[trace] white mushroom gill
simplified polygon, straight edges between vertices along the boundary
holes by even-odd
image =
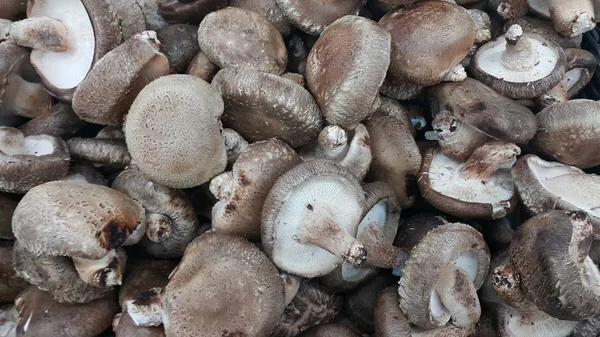
[[[10,156],[19,155],[27,155],[40,156],[52,154],[56,150],[52,141],[48,136],[43,135],[24,137],[22,134],[17,136],[10,141],[5,140],[0,142],[0,151]],[[0,137],[2,137],[1,133]]]
[[[521,315],[515,308],[503,307],[504,314],[507,321],[505,329],[508,336],[511,337],[565,337],[580,323],[576,321],[570,321],[560,320],[550,316],[542,311],[538,310],[526,316]]]

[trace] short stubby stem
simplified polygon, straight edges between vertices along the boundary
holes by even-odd
[[[391,269],[397,273],[401,273],[404,263],[408,258],[408,254],[399,248],[394,246],[390,243],[387,243],[383,233],[380,227],[373,224],[367,224],[368,228],[365,229],[365,234],[360,238],[368,253],[367,259],[365,263],[378,268]]]
[[[442,302],[451,315],[453,324],[458,327],[465,328],[471,328],[477,323],[481,315],[481,309],[477,293],[472,281],[465,271],[453,264],[449,264],[444,270],[440,276],[436,284],[435,289]]]
[[[501,57],[502,64],[509,69],[517,71],[525,71],[533,68],[539,61],[539,55],[533,46],[530,39],[524,35],[522,27],[516,25],[511,25],[505,34],[506,44],[506,48]]]
[[[466,179],[477,179],[486,182],[488,182],[498,169],[504,165],[515,160],[517,156],[521,153],[520,148],[514,144],[493,141],[485,144],[475,150],[461,169],[460,175]]]
[[[6,39],[9,42],[20,46],[56,52],[63,52],[67,50],[69,46],[67,40],[68,33],[66,27],[60,21],[46,17],[34,17],[11,23]]]
[[[173,224],[170,218],[162,214],[154,213],[150,212],[146,212],[146,217],[147,225],[146,236],[152,241],[157,243],[162,242],[172,237],[172,228]]]
[[[73,257],[74,265],[81,279],[91,285],[98,287],[108,287],[122,284],[121,283],[126,263],[126,252],[121,248],[109,251],[106,256],[98,260],[93,260],[81,258]]]

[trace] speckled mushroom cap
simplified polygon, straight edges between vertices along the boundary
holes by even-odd
[[[538,152],[564,164],[575,166],[583,169],[600,165],[600,155],[594,150],[600,146],[600,133],[596,132],[600,121],[598,114],[600,110],[600,102],[584,99],[576,99],[549,106],[536,115],[540,127],[531,144]]]
[[[46,336],[67,336],[94,337],[101,333],[111,326],[113,316],[118,312],[118,306],[113,293],[85,304],[66,304],[58,302],[52,298],[50,294],[34,287],[28,287],[15,299],[15,306],[19,314],[17,330],[17,335],[23,337]]]
[[[81,119],[91,123],[107,125],[119,125],[123,123],[123,119],[135,98],[144,87],[153,80],[169,73],[169,63],[166,57],[160,51],[160,44],[154,31],[145,31],[135,35],[105,55],[97,62],[74,92],[72,105],[74,111]]]
[[[366,1],[360,0],[333,0],[329,1],[311,0],[275,0],[288,19],[298,28],[307,33],[314,35],[319,35],[329,24],[346,15],[357,15]]]
[[[282,141],[274,139],[252,143],[243,151],[234,163],[232,171],[224,173],[212,179],[210,187],[211,192],[220,200],[212,207],[212,228],[218,232],[244,236],[252,241],[259,241],[261,236],[260,229],[261,214],[264,202],[271,188],[280,175],[284,173],[299,163],[300,159],[294,151]]]
[[[139,243],[149,255],[158,258],[173,258],[182,256],[185,248],[194,237],[195,231],[199,223],[190,200],[183,191],[155,183],[145,176],[141,171],[134,167],[129,167],[120,173],[113,181],[112,188],[129,196],[141,204],[145,210],[147,223],[146,234]]]
[[[250,142],[264,140],[275,137],[282,138],[294,148],[304,144],[317,135],[323,123],[323,118],[316,101],[306,89],[292,81],[279,76],[255,70],[222,69],[217,73],[212,82],[213,87],[222,95],[225,106],[222,120],[225,125],[234,129]]]
[[[325,117],[330,123],[340,125],[347,129],[354,129],[360,121],[366,117],[373,108],[378,98],[379,88],[383,82],[390,62],[390,34],[371,20],[353,15],[348,15],[337,20],[325,29],[309,53],[306,68],[306,74],[308,86],[318,102]]]
[[[25,193],[34,187],[49,181],[61,179],[67,174],[70,157],[66,144],[59,138],[47,135],[37,135],[25,137],[21,131],[15,128],[7,127],[0,127],[0,191],[14,193]]]
[[[600,273],[597,267],[588,255],[590,247],[594,238],[592,225],[587,214],[582,211],[553,211],[532,217],[518,229],[510,247],[510,260],[518,272],[521,278],[521,287],[535,305],[541,310],[556,318],[567,320],[581,320],[598,315],[600,311]]]
[[[425,86],[431,86],[446,80],[462,80],[465,76],[464,69],[455,68],[467,54],[475,40],[476,31],[475,26],[467,10],[455,4],[445,1],[422,1],[405,8],[397,8],[389,12],[379,21],[379,25],[389,31],[392,37],[391,46],[391,60],[387,76],[397,80]]]
[[[223,111],[223,101],[218,92],[205,81],[190,75],[168,75],[155,80],[145,87],[135,99],[130,109],[125,125],[126,140],[132,159],[142,172],[157,183],[176,188],[187,188],[202,184],[223,171],[226,165],[226,149],[220,133],[220,118]]]
[[[266,199],[262,210],[261,231],[263,249],[279,268],[292,274],[304,277],[322,276],[332,271],[346,259],[356,264],[363,263],[366,253],[364,247],[355,238],[365,203],[364,195],[357,179],[346,169],[328,160],[320,159],[302,163],[282,175],[273,186]]]
[[[440,287],[440,282],[448,281],[441,278],[445,271],[452,268],[468,276],[470,285],[475,290],[481,287],[485,279],[490,264],[490,254],[482,235],[470,226],[459,223],[453,223],[440,226],[433,229],[412,249],[410,258],[406,262],[402,276],[399,282],[398,292],[400,296],[400,308],[408,317],[410,322],[424,329],[430,329],[444,326],[451,318],[450,312],[457,310],[460,305],[450,308],[445,307],[436,288]],[[464,298],[463,306],[472,306],[467,301],[468,296]],[[456,291],[467,291],[461,288],[455,285]]]
[[[127,306],[129,301],[134,301],[145,292],[150,291],[154,288],[163,288],[168,282],[168,277],[177,265],[177,261],[167,260],[132,259],[128,263],[127,270],[121,286],[119,290],[119,302],[122,312],[127,312]]]
[[[136,34],[146,30],[146,20],[141,6],[134,0],[109,0],[109,2],[116,14],[118,18],[122,37],[122,41],[125,41]]]
[[[284,311],[284,292],[283,283],[275,266],[257,247],[240,237],[214,233],[201,235],[189,244],[182,260],[171,276],[169,282],[162,292],[163,320],[167,336],[190,337],[196,336],[200,332],[207,337],[233,336],[238,335],[252,337],[269,335]]]
[[[20,291],[24,289],[27,285],[25,281],[17,276],[12,262],[13,248],[13,242],[6,240],[0,240],[0,302],[12,302]]]
[[[229,6],[241,8],[254,11],[266,17],[269,22],[284,36],[292,32],[294,28],[292,24],[277,4],[276,0],[229,0]]]
[[[286,67],[288,58],[286,46],[281,36],[275,27],[262,15],[249,10],[233,7],[228,7],[207,15],[200,25],[198,32],[198,39],[201,50],[207,55],[210,60],[221,68],[252,69],[277,74],[283,73]]]
[[[205,18],[205,16],[214,11],[218,10],[227,6],[228,0],[175,0],[173,1],[158,1],[158,13],[167,20],[181,23],[198,24]]]

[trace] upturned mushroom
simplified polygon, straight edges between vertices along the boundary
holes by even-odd
[[[145,31],[135,35],[103,56],[93,67],[85,78],[78,86],[74,93],[72,103],[73,110],[82,120],[92,123],[106,125],[119,125],[123,123],[123,118],[129,109],[132,103],[141,90],[149,83],[159,77],[169,74],[169,60],[159,51],[161,46],[154,31]]]
[[[126,142],[133,161],[148,178],[157,183],[174,188],[188,188],[202,184],[223,171],[226,167],[227,157],[224,141],[220,133],[220,118],[224,108],[223,100],[217,91],[209,83],[190,75],[168,75],[155,80],[145,87],[135,99],[127,116],[125,127]]]
[[[315,97],[324,115],[328,122],[339,125],[347,129],[354,129],[372,110],[377,108],[379,89],[383,82],[390,63],[390,34],[371,20],[353,15],[347,15],[335,21],[325,29],[311,50],[307,60],[306,75],[308,87]]]
[[[358,181],[348,170],[328,160],[312,160],[300,164],[280,176],[267,196],[263,207],[261,223],[261,232],[263,249],[271,259],[280,269],[295,275],[309,278],[326,275],[345,261],[358,266],[368,257],[364,245],[355,239],[365,203],[365,198]]]
[[[407,315],[409,322],[422,329],[434,329],[444,326],[451,321],[454,326],[466,329],[473,327],[480,317],[481,309],[476,291],[481,287],[485,279],[490,263],[490,254],[482,235],[473,228],[467,225],[459,223],[451,223],[439,226],[429,231],[411,251],[409,258],[406,262],[398,288],[400,309]]]
[[[212,179],[210,185],[210,191],[219,200],[212,208],[212,226],[215,231],[231,234],[244,236],[252,241],[260,241],[261,234],[260,229],[262,208],[268,193],[275,182],[281,175],[300,163],[300,159],[293,149],[280,140],[273,139],[250,144],[240,155],[233,165],[232,171],[225,172]]]
[[[278,5],[276,0],[229,0],[229,6],[241,8],[254,11],[266,17],[269,22],[279,31],[282,36],[285,36],[289,34],[293,31],[294,27],[282,10]]]
[[[46,89],[61,100],[70,100],[75,89],[87,75],[94,64],[105,54],[117,46],[122,41],[122,34],[118,21],[118,17],[108,0],[45,0],[43,1],[30,1],[27,10],[27,19],[8,24],[0,24],[0,29],[6,32],[0,39],[22,46],[32,48],[30,60]]]
[[[81,120],[74,112],[69,104],[60,102],[54,105],[53,105],[49,113],[46,113],[34,118],[23,124],[19,128],[25,136],[38,135],[44,134],[67,139],[79,132],[88,124]]]
[[[277,75],[283,73],[286,67],[288,58],[287,51],[283,39],[275,27],[262,15],[252,11],[234,7],[228,7],[207,15],[200,25],[198,32],[198,40],[201,50],[207,55],[210,60],[221,68],[250,69],[272,73]]]
[[[194,25],[184,24],[171,24],[157,31],[156,35],[160,44],[160,50],[165,55],[168,60],[170,73],[184,73],[192,59],[200,52],[197,35],[198,27]]]
[[[322,33],[325,28],[341,17],[348,15],[357,15],[366,1],[360,0],[335,0],[326,2],[315,0],[276,0],[278,6],[292,23],[301,30],[309,34],[318,35]]]
[[[457,160],[467,160],[475,150],[488,141],[495,140],[511,143],[526,143],[536,135],[538,127],[534,114],[527,108],[501,95],[475,79],[468,78],[458,83],[444,83],[428,88],[426,94],[435,118],[432,123],[434,131],[426,133],[426,138],[438,140],[442,153]]]
[[[158,1],[158,13],[168,21],[173,21],[179,23],[184,23],[197,25],[210,13],[226,7],[228,4],[228,0],[174,0],[170,1]]]
[[[47,336],[65,336],[96,337],[111,326],[113,316],[118,312],[118,305],[112,293],[88,303],[76,304],[69,304],[57,302],[50,294],[31,286],[18,295],[15,301],[15,306],[19,314],[17,329],[17,336],[24,337]]]
[[[13,229],[17,242],[14,249],[14,262],[17,275],[51,294],[57,301],[69,303],[83,303],[100,297],[111,291],[113,285],[120,284],[126,260],[126,253],[120,246],[137,243],[144,231],[143,225],[145,222],[143,208],[134,200],[118,191],[99,185],[68,181],[56,181],[43,184],[32,189],[21,199],[13,215]]]
[[[20,130],[10,127],[0,127],[0,191],[12,193],[25,193],[34,187],[49,181],[61,179],[67,174],[70,157],[66,144],[59,138],[46,135],[25,136]]]
[[[146,227],[145,235],[139,243],[150,256],[157,258],[174,258],[182,256],[185,248],[194,237],[195,231],[199,224],[192,205],[186,194],[181,190],[172,188],[153,182],[135,167],[129,167],[120,173],[112,183],[112,188],[129,196],[141,204],[145,211]]]
[[[276,137],[284,140],[294,148],[304,144],[317,135],[323,125],[323,119],[317,103],[308,91],[294,82],[276,75],[256,70],[221,69],[212,81],[213,87],[222,95],[225,106],[222,120],[224,125],[238,131],[249,143]]]
[[[594,149],[600,146],[600,134],[598,128],[600,121],[597,116],[600,111],[600,102],[584,99],[575,99],[548,107],[536,115],[539,125],[539,130],[531,142],[532,146],[540,153],[564,164],[575,166],[583,169],[600,165],[600,156]]]
[[[347,326],[340,324],[330,323],[328,324],[323,324],[317,325],[297,335],[299,337],[361,337],[358,333]]]
[[[519,147],[513,144],[497,142],[488,142],[473,152],[467,161],[458,161],[447,156],[441,152],[439,148],[430,148],[425,152],[418,180],[419,189],[423,198],[436,208],[449,214],[464,218],[487,219],[494,219],[501,218],[513,212],[518,204],[518,197],[511,169],[521,151]]]

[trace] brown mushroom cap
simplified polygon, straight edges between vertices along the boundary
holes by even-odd
[[[336,20],[325,29],[311,50],[307,60],[306,74],[308,87],[315,96],[325,117],[330,123],[340,125],[348,129],[354,129],[360,121],[364,119],[373,108],[377,100],[379,88],[383,82],[389,65],[390,51],[390,34],[371,20],[357,16],[349,15]]]
[[[154,182],[175,188],[185,188],[200,185],[224,170],[226,165],[226,149],[220,133],[220,118],[223,111],[223,101],[218,92],[205,81],[190,75],[168,75],[153,81],[142,90],[133,103],[125,124],[126,143],[135,164]]]
[[[459,75],[460,69],[454,69],[467,54],[475,40],[476,31],[475,26],[467,10],[455,4],[445,1],[422,1],[405,8],[398,8],[385,15],[379,22],[380,26],[389,31],[392,37],[390,69],[388,71],[388,77],[397,80],[425,86],[434,85],[453,76],[457,80],[465,79],[464,73]],[[457,72],[456,74],[449,76],[451,72]]]
[[[532,217],[518,229],[510,247],[510,261],[516,268],[521,278],[521,286],[532,302],[540,309],[556,318],[567,320],[580,320],[598,315],[600,311],[600,272],[589,256],[589,249],[594,239],[592,225],[586,213],[582,211],[553,211]]]
[[[135,301],[139,296],[143,296],[143,293],[156,288],[162,288],[167,284],[169,274],[174,270],[177,265],[176,261],[164,260],[156,260],[134,259],[129,262],[126,275],[124,276],[123,283],[120,288],[119,293],[119,303],[123,312],[127,311],[128,302]]]
[[[317,325],[297,335],[299,337],[361,337],[358,333],[347,326],[340,324],[328,323],[330,324],[323,324]]]
[[[198,24],[210,13],[218,10],[227,6],[228,0],[174,0],[172,1],[158,1],[158,13],[164,18],[169,21],[174,21],[180,23]]]
[[[295,83],[279,76],[254,70],[221,69],[214,78],[212,84],[223,97],[225,109],[222,120],[225,125],[234,129],[250,142],[264,140],[275,137],[282,138],[294,148],[304,144],[317,135],[323,123],[322,116],[316,101],[305,88]]]
[[[99,172],[93,166],[85,164],[73,164],[69,169],[68,174],[61,181],[74,181],[85,182],[105,186],[109,185],[107,179]]]
[[[214,75],[218,72],[219,68],[214,63],[213,64],[203,51],[199,51],[189,63],[187,69],[185,73],[199,78],[210,83]]]
[[[183,73],[194,56],[200,52],[197,35],[198,26],[183,24],[173,24],[162,28],[156,32],[158,39],[161,44],[161,51],[166,57],[169,63],[170,73]]]
[[[129,314],[125,312],[120,316],[119,321],[116,327],[117,328],[113,327],[114,331],[116,337],[166,337],[164,329],[162,326],[158,327],[145,327],[136,325],[135,323]]]
[[[275,27],[263,16],[255,12],[239,8],[230,7],[208,14],[200,25],[198,32],[198,40],[201,50],[208,56],[210,60],[221,68],[252,69],[277,74],[283,73],[286,67],[288,56],[284,41]]]
[[[212,228],[218,232],[244,236],[253,241],[260,241],[260,223],[262,208],[268,193],[278,177],[299,163],[300,159],[294,151],[282,141],[272,139],[251,144],[243,151],[233,165],[233,170],[222,174],[212,179],[210,186],[211,192],[220,200],[213,206],[212,215]]]
[[[260,250],[243,238],[222,234],[211,233],[201,235],[188,245],[183,259],[171,276],[169,282],[162,292],[163,316],[166,334],[170,336],[189,337],[195,336],[199,332],[208,337],[241,335],[251,337],[265,336],[271,332],[284,311],[284,292],[283,283],[275,266]]]
[[[596,24],[594,7],[599,5],[596,1],[584,0],[573,0],[566,3],[563,1],[549,0],[549,11],[556,31],[565,36],[572,37],[580,35],[595,28]]]
[[[600,165],[600,156],[594,149],[600,146],[600,133],[597,132],[600,121],[597,116],[600,111],[600,102],[584,99],[576,99],[552,105],[536,115],[540,128],[531,144],[536,150],[553,159],[562,163],[582,168],[588,168]]]
[[[111,326],[113,316],[118,312],[118,306],[112,294],[85,304],[66,304],[57,302],[47,293],[34,287],[29,287],[20,294],[15,301],[15,305],[19,314],[19,322],[17,328],[17,335],[22,337],[47,336],[66,336],[95,337]]]
[[[20,291],[24,289],[28,284],[22,279],[17,277],[13,264],[13,242],[5,240],[0,240],[0,303],[8,302],[12,302]]]
[[[88,162],[93,164],[117,168],[123,168],[130,164],[131,158],[126,143],[123,139],[107,138],[86,138],[74,137],[66,141],[67,145],[72,158],[78,161]]]
[[[338,19],[346,15],[357,15],[364,4],[363,0],[332,0],[328,1],[310,0],[276,0],[277,4],[287,17],[296,27],[309,34],[318,35],[329,25]]]
[[[560,35],[555,29],[551,21],[525,16],[507,21],[503,29],[505,33],[511,25],[516,24],[522,27],[525,33],[530,33],[540,35],[547,39],[556,43],[564,49],[569,48],[581,48],[582,36],[575,37],[571,38]],[[537,1],[540,2],[547,1],[549,0]],[[530,4],[530,8],[533,9],[533,8]]]
[[[378,337],[412,337],[411,332],[411,328],[408,319],[399,307],[398,304],[400,299],[398,293],[397,288],[390,286],[381,292],[378,298],[374,315],[374,323],[375,335]]]
[[[46,135],[38,135],[25,137],[20,130],[9,127],[0,127],[0,191],[14,193],[24,193],[36,186],[49,181],[60,179],[67,174],[70,156],[66,144],[59,138]]]
[[[254,11],[265,16],[269,22],[271,22],[276,29],[284,36],[292,32],[294,28],[291,22],[287,18],[277,4],[276,0],[229,0],[229,6],[241,8]]]
[[[27,122],[19,127],[25,136],[46,134],[52,136],[64,138],[68,138],[80,131],[88,124],[81,120],[74,112],[69,104],[59,102],[52,107],[50,113],[41,115]]]
[[[160,44],[154,31],[146,31],[137,34],[106,54],[97,62],[74,92],[73,101],[73,110],[83,120],[92,123],[107,125],[118,125],[123,123],[123,117],[127,112],[137,95],[148,83],[161,76],[167,75],[169,70],[169,63],[166,57],[159,52]]]

